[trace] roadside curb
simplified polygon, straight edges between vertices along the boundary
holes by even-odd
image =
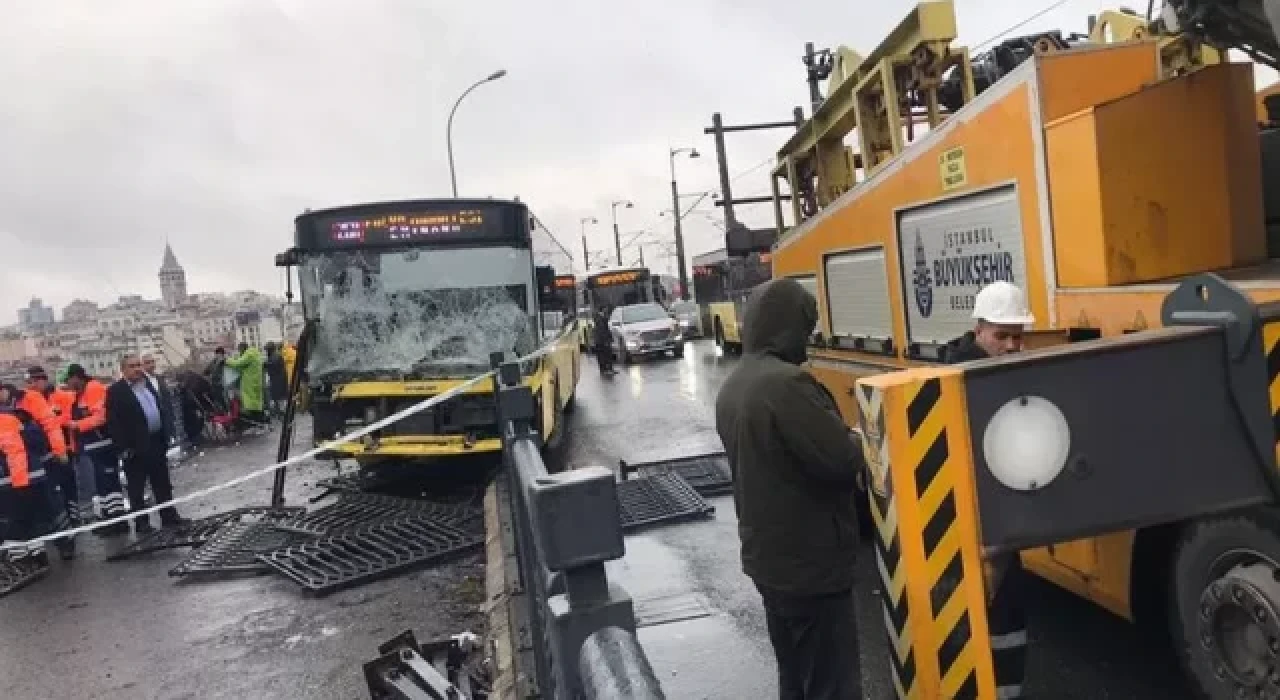
[[[516,672],[514,660],[510,590],[508,584],[507,562],[508,554],[504,549],[502,510],[499,503],[498,484],[496,479],[487,489],[484,499],[486,570],[487,628],[494,669],[494,680],[492,698],[496,700],[516,700]]]

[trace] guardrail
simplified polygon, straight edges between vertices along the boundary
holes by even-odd
[[[521,374],[518,363],[505,363],[498,368],[498,411],[503,434],[505,469],[502,476],[510,502],[512,536],[519,575],[518,587],[527,602],[521,615],[526,618],[518,635],[527,662],[520,673],[533,676],[523,695],[552,700],[611,698],[623,700],[658,700],[666,698],[635,634],[635,619],[631,596],[620,586],[609,581],[604,564],[625,554],[615,475],[603,467],[582,468],[551,475],[546,469],[532,425],[537,407],[531,388],[520,386]]]

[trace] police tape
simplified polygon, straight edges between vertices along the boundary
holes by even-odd
[[[442,393],[419,402],[348,434],[280,462],[263,467],[225,482],[126,514],[23,541],[0,541],[0,551],[29,549],[122,523],[128,523],[139,517],[148,516],[164,509],[187,503],[248,482],[287,467],[299,464],[335,447],[356,441],[374,432],[452,398],[483,382],[494,378],[498,374],[495,369],[474,377]],[[542,357],[555,349],[558,338],[530,354],[519,358],[513,362],[523,363]]]

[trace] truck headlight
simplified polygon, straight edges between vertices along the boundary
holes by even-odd
[[[1020,396],[1009,401],[998,409],[985,428],[982,443],[985,460],[992,475],[1004,486],[1019,491],[1032,491],[1044,488],[1056,479],[1066,467],[1070,451],[1070,427],[1062,411],[1051,401],[1039,396]]]

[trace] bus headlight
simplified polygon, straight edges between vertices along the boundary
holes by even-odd
[[[1004,486],[1019,491],[1032,491],[1046,487],[1062,473],[1068,461],[1070,446],[1070,427],[1061,410],[1049,400],[1036,396],[1020,396],[1006,403],[997,410],[984,430],[982,447],[985,459],[992,475]]]

